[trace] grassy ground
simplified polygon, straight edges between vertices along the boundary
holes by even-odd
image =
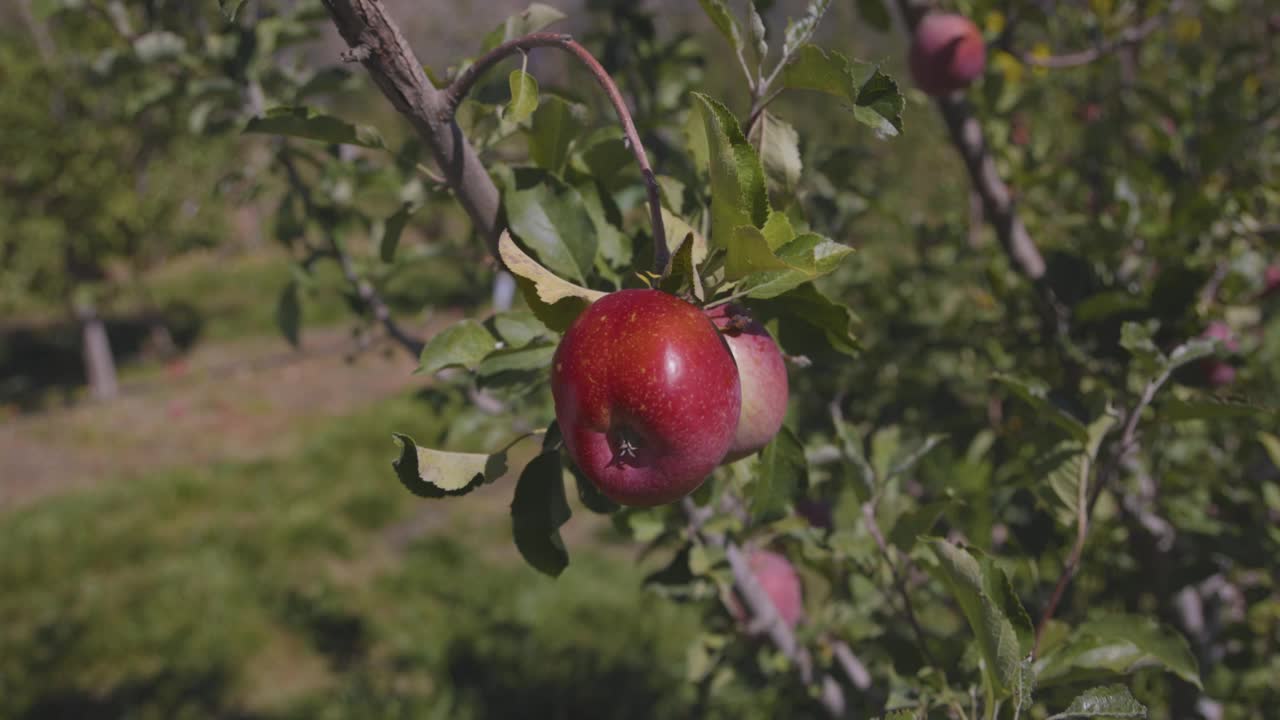
[[[293,451],[256,461],[189,464],[38,501],[0,516],[0,618],[0,718],[670,717],[685,705],[681,655],[695,628],[688,612],[644,596],[633,549],[616,545],[607,524],[579,510],[568,533],[574,564],[555,583],[524,567],[510,547],[509,480],[448,504],[425,503],[401,489],[390,472],[392,430],[408,430],[423,438],[444,438],[457,401],[438,390],[389,398],[357,414],[303,428]]]

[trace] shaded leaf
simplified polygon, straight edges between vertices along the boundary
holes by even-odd
[[[247,0],[218,0],[220,10],[224,16],[229,21],[234,21],[238,13]]]
[[[1042,685],[1064,682],[1072,682],[1109,673],[1127,674],[1144,667],[1162,667],[1188,682],[1201,687],[1197,662],[1184,638],[1176,632],[1148,618],[1130,615],[1112,614],[1084,622],[1062,645],[1036,662],[1037,680]]]
[[[265,115],[250,119],[243,132],[282,135],[330,143],[346,144],[384,150],[385,143],[377,130],[369,126],[352,124],[338,118],[317,112],[311,108],[286,106],[273,108],[267,111]]]
[[[507,448],[493,454],[452,452],[429,449],[419,446],[406,434],[394,434],[395,439],[401,444],[401,455],[393,464],[397,477],[410,492],[421,497],[434,499],[449,496],[463,495],[484,484],[492,482],[507,472]]]
[[[564,462],[574,479],[580,501],[590,511],[602,514],[610,514],[619,510],[621,506],[602,494],[588,478],[570,461]]]
[[[557,332],[564,332],[580,312],[605,293],[578,286],[563,280],[540,265],[517,246],[505,230],[499,240],[499,252],[504,265],[516,276],[524,297],[537,318],[550,329]]]
[[[736,228],[725,247],[725,279],[730,280],[737,280],[753,274],[776,270],[788,270],[788,265],[774,254],[761,230],[753,226],[745,225]]]
[[[767,303],[752,303],[751,307],[758,320],[765,321],[771,318],[779,318],[778,340],[790,354],[805,354],[809,349],[792,346],[793,334],[806,329],[817,331],[827,346],[836,351],[851,356],[856,355],[858,347],[853,329],[856,318],[849,308],[826,297],[811,283],[806,283],[773,298]]]
[[[481,323],[470,319],[464,319],[443,330],[428,340],[421,352],[417,372],[431,374],[448,367],[460,366],[472,370],[476,369],[482,360],[496,349],[497,345],[495,338]]]
[[[530,345],[520,348],[504,348],[489,353],[479,364],[476,369],[477,374],[483,378],[496,376],[504,373],[534,370],[544,371],[550,367],[556,346],[552,344]]]
[[[770,517],[781,514],[799,489],[807,480],[807,466],[803,445],[793,431],[784,426],[761,451],[753,469],[754,480],[748,492],[752,514],[757,518]]]
[[[568,160],[570,145],[584,127],[574,114],[572,106],[562,98],[552,95],[540,104],[536,104],[536,109],[532,114],[532,120],[529,138],[529,154],[535,164],[553,173],[560,173]]]
[[[859,14],[863,20],[879,31],[885,32],[891,28],[891,18],[886,3],[882,0],[857,0],[857,6]]]
[[[906,104],[896,82],[874,65],[861,62],[852,63],[837,51],[828,52],[807,43],[799,48],[793,61],[784,71],[783,80],[787,87],[823,92],[844,100],[857,120],[873,128],[882,135],[893,136],[901,132],[903,126],[901,114]]]
[[[1001,373],[993,374],[993,379],[1010,389],[1020,398],[1032,406],[1040,416],[1050,421],[1065,431],[1074,439],[1081,443],[1087,442],[1089,435],[1088,430],[1083,423],[1060,408],[1050,399],[1047,385],[1040,381],[1021,378]]]
[[[720,32],[729,42],[734,52],[738,52],[743,46],[740,29],[723,0],[699,0],[702,9]]]
[[[1127,687],[1120,685],[1112,685],[1088,690],[1074,698],[1066,711],[1049,716],[1048,720],[1067,720],[1071,718],[1147,718],[1148,709],[1136,700]]]
[[[799,181],[802,170],[802,162],[799,150],[799,137],[796,131],[791,125],[765,109],[751,129],[749,139],[759,154],[769,188],[775,194],[792,195]]]
[[[380,256],[384,262],[393,262],[404,228],[418,208],[417,204],[406,202],[383,223],[381,237],[379,242]]]
[[[524,468],[518,481],[511,506],[514,539],[518,551],[530,565],[541,572],[556,577],[568,566],[569,558],[559,530],[570,518],[571,511],[566,499],[559,452],[547,452],[539,455]]]
[[[521,348],[538,339],[550,339],[548,328],[530,311],[507,311],[495,315],[486,322],[491,331],[510,348]]]

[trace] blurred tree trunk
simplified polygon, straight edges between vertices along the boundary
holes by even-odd
[[[114,398],[118,393],[118,383],[114,359],[105,325],[92,302],[88,300],[77,302],[76,315],[81,327],[83,361],[92,396],[98,400],[106,400]]]

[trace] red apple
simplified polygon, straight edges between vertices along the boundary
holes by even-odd
[[[1264,298],[1280,291],[1280,265],[1269,265],[1264,272],[1264,287],[1261,294]]]
[[[754,550],[747,558],[752,571],[760,585],[771,600],[784,623],[793,628],[798,624],[803,614],[802,588],[799,577],[786,557],[778,553],[766,550]],[[745,623],[750,619],[737,597],[731,597],[729,604],[730,613],[740,622]]]
[[[966,17],[956,14],[934,13],[923,17],[915,28],[909,55],[909,68],[917,86],[924,92],[933,96],[945,95],[968,86],[984,72],[986,59],[985,45],[978,27]]]
[[[604,296],[582,313],[566,332],[554,356],[551,379],[556,414],[569,455],[585,475],[606,496],[623,505],[651,506],[672,502],[694,491],[723,459],[734,438],[741,408],[741,390],[735,361],[720,333],[699,309],[667,293],[654,290],[624,290]]]
[[[736,433],[724,462],[732,462],[756,453],[768,443],[780,429],[786,413],[789,396],[788,380],[784,359],[776,343],[763,326],[751,319],[743,308],[729,304],[710,309],[707,314],[726,340],[738,367],[741,390],[741,410]]]
[[[1222,387],[1230,384],[1234,381],[1237,370],[1230,363],[1219,358],[1208,358],[1203,363],[1202,368],[1206,381],[1211,387]],[[1221,321],[1215,321],[1210,323],[1206,330],[1202,333],[1202,337],[1220,340],[1228,351],[1235,352],[1239,349],[1239,342],[1228,324]]]

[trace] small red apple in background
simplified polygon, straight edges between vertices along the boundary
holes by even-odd
[[[1091,124],[1098,121],[1103,116],[1103,108],[1099,103],[1093,102],[1088,102],[1079,106],[1078,113],[1080,120],[1087,124]]]
[[[732,462],[758,452],[776,435],[782,424],[786,413],[789,396],[789,388],[785,361],[776,343],[763,326],[751,319],[742,308],[728,304],[713,308],[705,313],[721,332],[731,351],[738,367],[741,390],[741,410],[736,433],[724,462]]]
[[[1280,265],[1272,265],[1265,268],[1263,280],[1264,286],[1260,297],[1267,297],[1280,291]]]
[[[694,491],[723,459],[735,436],[741,408],[741,392],[737,366],[721,334],[699,309],[667,293],[654,290],[624,290],[604,296],[584,311],[566,332],[554,356],[551,379],[556,414],[570,458],[604,495],[623,505],[650,506],[673,502]]]
[[[1226,361],[1219,358],[1207,358],[1202,365],[1205,378],[1209,385],[1213,387],[1222,387],[1230,384],[1234,381],[1236,374],[1236,368]],[[1236,352],[1239,348],[1239,342],[1229,325],[1221,321],[1213,321],[1200,336],[1221,341],[1229,352]]]
[[[932,96],[944,95],[967,87],[984,72],[986,59],[985,45],[978,27],[966,17],[957,14],[931,13],[921,19],[915,29],[909,54],[909,68],[917,86],[924,92]]]
[[[798,575],[787,558],[776,552],[765,550],[753,550],[748,558],[750,567],[757,580],[774,605],[780,617],[788,627],[795,628],[803,615],[803,603],[801,582]],[[730,612],[740,623],[749,622],[746,611],[737,597],[731,597],[728,604]]]

